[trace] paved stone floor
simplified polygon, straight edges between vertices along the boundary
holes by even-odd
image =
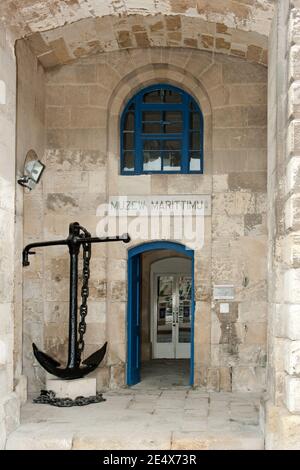
[[[107,402],[72,408],[57,408],[46,405],[28,403],[23,407],[21,425],[8,438],[6,449],[162,449],[263,449],[264,444],[263,437],[259,427],[259,407],[260,397],[254,394],[230,393],[209,393],[180,386],[166,388],[148,385],[104,393]]]
[[[148,387],[173,387],[179,385],[184,385],[188,386],[190,382],[189,371],[190,371],[189,364],[189,359],[155,359],[153,360],[142,362],[141,373],[141,383],[137,387],[141,388]]]

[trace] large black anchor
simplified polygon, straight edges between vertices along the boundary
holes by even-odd
[[[68,239],[28,244],[23,251],[23,266],[29,266],[28,255],[32,255],[36,253],[31,251],[33,248],[60,245],[67,245],[69,249],[70,261],[69,326],[68,359],[66,368],[62,368],[59,362],[38,349],[33,342],[33,349],[34,355],[40,364],[47,372],[60,378],[68,380],[81,378],[96,369],[103,359],[106,352],[107,343],[83,361],[81,366],[81,357],[84,347],[84,342],[83,337],[86,330],[85,318],[88,310],[87,305],[87,300],[89,293],[88,282],[90,274],[89,266],[91,255],[91,245],[94,243],[121,241],[127,243],[131,240],[128,234],[120,236],[99,238],[100,237],[91,237],[91,234],[77,222],[69,224],[69,234]],[[77,334],[78,288],[78,258],[81,245],[83,248],[83,283],[81,291],[82,303],[80,307],[80,315],[81,319],[79,323],[78,333]]]

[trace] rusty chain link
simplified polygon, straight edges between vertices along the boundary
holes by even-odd
[[[85,319],[88,312],[87,302],[89,294],[89,286],[90,270],[91,248],[91,243],[83,243],[83,262],[82,281],[81,296],[82,300],[79,311],[80,311],[80,319],[78,329],[79,337],[77,345],[78,357],[78,362],[80,362],[83,350],[85,345],[84,340],[84,335],[86,331],[86,323]],[[91,234],[80,225],[80,229],[85,233],[82,236],[86,238],[90,238]]]
[[[33,399],[33,403],[42,404],[46,404],[59,407],[85,406],[85,405],[107,401],[103,397],[101,393],[97,392],[95,396],[91,396],[87,397],[79,396],[74,399],[68,398],[57,398],[55,392],[50,390],[41,390],[40,394],[37,398]]]

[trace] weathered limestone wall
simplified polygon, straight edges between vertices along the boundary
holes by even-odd
[[[159,47],[177,48],[181,47],[221,53],[247,59],[253,62],[267,65],[267,52],[269,20],[265,18],[263,29],[260,33],[251,30],[255,23],[251,21],[249,25],[251,31],[244,31],[244,24],[239,24],[225,19],[221,13],[211,16],[209,20],[198,15],[170,14],[160,14],[156,11],[154,15],[147,15],[137,12],[126,17],[117,15],[104,16],[100,18],[87,18],[73,23],[66,27],[65,22],[63,26],[44,32],[36,32],[28,36],[27,41],[29,46],[45,68],[61,65],[100,52],[111,52],[138,48]],[[205,4],[205,10],[207,14],[212,1]],[[231,13],[236,14],[239,6],[232,4],[236,9]]]
[[[216,390],[263,390],[265,385],[266,345],[266,253],[267,249],[266,212],[266,89],[267,68],[232,58],[198,51],[158,49],[140,49],[96,55],[73,64],[47,71],[47,129],[46,170],[42,183],[42,203],[32,215],[32,227],[44,220],[41,238],[64,238],[67,234],[68,223],[77,220],[95,233],[97,223],[96,208],[112,195],[212,194],[212,215],[205,217],[205,242],[203,248],[195,252],[195,283],[196,295],[195,334],[195,382]],[[205,117],[205,175],[160,175],[127,177],[119,175],[119,117],[125,103],[134,92],[146,85],[159,82],[171,83],[182,87],[198,100]],[[126,355],[127,245],[113,245],[93,247],[92,275],[86,344],[86,355],[96,350],[107,338],[109,349],[105,362],[97,373],[99,387],[116,387],[124,385]],[[36,258],[34,270],[44,275],[44,283],[29,279],[25,291],[40,304],[40,323],[46,323],[35,339],[47,352],[65,361],[68,313],[68,256],[65,250],[54,248],[46,250]],[[213,283],[234,283],[236,299],[230,303],[230,314],[219,314],[219,304],[212,301],[212,287]],[[38,381],[32,379],[31,391],[40,389]],[[133,240],[129,246],[137,245],[140,240]]]
[[[284,175],[286,170],[285,163],[287,128],[287,75],[286,38],[287,34],[285,21],[279,28],[279,15],[287,16],[287,11],[280,11],[274,18],[270,41],[268,86],[269,90],[268,101],[268,112],[269,116],[268,127],[268,190],[269,200],[268,204],[269,246],[269,269],[268,273],[269,279],[269,339],[274,338],[268,345],[269,352],[268,363],[268,387],[273,400],[278,403],[282,400],[284,386],[283,343],[280,318],[284,306],[283,277],[283,260],[282,241],[285,234],[284,207],[285,192]]]
[[[299,359],[300,337],[299,232],[299,170],[300,166],[299,151],[299,91],[300,77],[299,73],[300,49],[299,35],[300,1],[279,2],[273,23],[270,41],[269,96],[268,188],[269,194],[269,305],[268,348],[269,352],[268,371],[268,386],[270,399],[267,404],[266,425],[266,447],[270,449],[299,449],[300,423],[300,380]]]
[[[187,0],[183,1],[175,0],[165,0],[161,2],[154,0],[149,0],[141,6],[140,0],[101,0],[85,0],[66,2],[63,9],[60,4],[53,4],[53,0],[26,0],[25,4],[23,0],[2,0],[0,7],[0,15],[13,27],[23,34],[28,34],[33,31],[42,31],[54,29],[64,25],[68,25],[86,18],[94,18],[98,20],[102,17],[123,17],[139,14],[146,17],[160,13],[167,17],[173,15],[184,15],[188,17],[198,17],[204,20],[212,21],[217,18],[230,27],[238,27],[247,31],[257,31],[263,34],[268,33],[273,11],[274,0],[226,0],[226,9],[225,3],[219,0]],[[93,38],[94,31],[89,31],[89,38]]]
[[[0,450],[4,446],[7,435],[14,429],[19,422],[19,399],[14,391],[13,362],[14,324],[14,267],[15,229],[14,225],[15,205],[15,136],[16,114],[16,66],[13,45],[13,39],[5,29],[0,24]]]
[[[247,54],[248,43],[250,56],[256,55],[260,47],[266,44],[274,7],[274,0],[166,0],[162,1],[150,0],[141,4],[140,0],[101,0],[85,0],[65,2],[64,7],[50,0],[7,0],[2,0],[0,6],[0,18],[17,31],[18,37],[26,36],[35,54],[39,56],[43,66],[49,67],[97,52],[108,52],[120,48],[158,46],[180,46],[209,49],[215,48],[227,53],[232,49],[234,55]],[[250,41],[243,42],[246,35]],[[217,31],[216,42],[213,33]],[[215,29],[215,22],[219,28]]]
[[[15,253],[16,257],[15,274],[15,341],[14,345],[15,365],[15,377],[24,382],[25,377],[21,376],[23,365],[26,372],[26,376],[30,392],[32,382],[38,381],[41,370],[33,360],[32,348],[31,344],[43,329],[42,305],[35,293],[42,293],[42,283],[41,279],[42,273],[41,257],[37,254],[32,260],[32,268],[22,268],[22,250],[26,244],[42,238],[42,231],[43,217],[35,217],[42,205],[42,189],[40,183],[30,192],[17,185],[16,200],[16,248]],[[17,175],[22,176],[26,154],[31,149],[35,150],[40,160],[44,161],[45,141],[45,80],[43,68],[34,56],[24,41],[17,41],[16,50],[18,74],[17,81],[17,130],[16,155]],[[29,282],[30,288],[26,289]]]

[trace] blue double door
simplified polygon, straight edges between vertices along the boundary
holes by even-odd
[[[127,339],[128,343],[127,382],[128,385],[133,385],[140,382],[141,378],[140,374],[141,356],[141,338],[140,311],[141,289],[141,255],[138,254],[129,259],[128,272],[128,330]]]

